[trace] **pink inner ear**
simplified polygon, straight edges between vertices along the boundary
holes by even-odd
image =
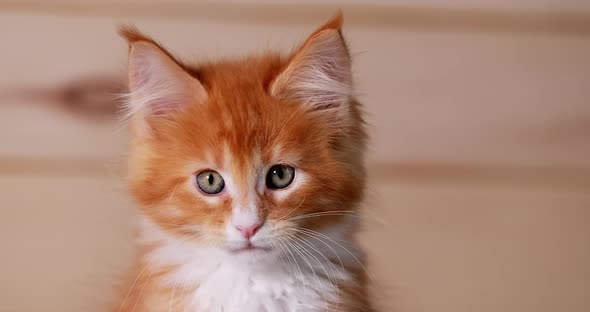
[[[129,74],[130,88],[131,93],[135,90],[141,89],[142,87],[146,86],[149,80],[149,76],[144,72],[143,72],[138,68],[137,68],[139,64],[133,67],[136,67],[132,69],[130,68]]]
[[[206,98],[206,91],[199,81],[190,75],[174,60],[157,46],[148,42],[136,42],[131,47],[129,58],[130,100],[128,109],[129,113],[142,112],[142,116],[162,116],[178,109],[188,102],[201,101]]]

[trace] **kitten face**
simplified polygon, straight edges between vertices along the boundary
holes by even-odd
[[[355,210],[364,190],[364,171],[362,163],[365,135],[357,102],[351,97],[350,62],[340,31],[341,20],[337,18],[318,30],[288,59],[269,54],[235,61],[206,64],[195,67],[182,65],[156,43],[133,30],[127,29],[122,31],[130,43],[130,96],[128,109],[131,121],[130,187],[144,214],[163,229],[180,238],[203,245],[217,247],[235,255],[267,254],[285,248],[285,240],[300,234],[302,227],[318,231],[344,220],[336,212]]]

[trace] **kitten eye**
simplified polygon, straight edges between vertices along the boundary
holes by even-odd
[[[196,178],[198,187],[205,193],[211,195],[220,193],[224,189],[225,183],[221,175],[215,171],[211,170],[207,170],[198,174]]]
[[[275,165],[270,168],[267,174],[266,179],[266,186],[271,189],[281,189],[286,187],[290,185],[294,179],[295,173],[295,168],[285,165]]]

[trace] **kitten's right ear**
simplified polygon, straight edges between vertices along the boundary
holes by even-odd
[[[129,43],[128,68],[129,90],[126,112],[127,117],[144,119],[152,117],[162,117],[180,109],[185,105],[192,103],[205,101],[207,97],[207,92],[201,83],[185,71],[179,62],[173,58],[170,54],[156,42],[150,38],[141,34],[138,30],[132,27],[119,27],[119,32]]]
[[[341,30],[343,19],[341,12],[340,12],[314,32],[290,58],[285,67],[271,83],[269,89],[271,95],[278,97],[292,99],[303,103],[308,110],[321,115],[328,119],[329,124],[338,126],[347,123],[350,117],[349,102],[353,95],[351,61]]]

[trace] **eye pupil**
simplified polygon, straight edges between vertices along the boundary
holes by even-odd
[[[196,179],[196,183],[199,189],[205,193],[211,195],[218,194],[223,190],[225,185],[224,180],[220,174],[215,171],[211,170],[207,170],[197,174]]]
[[[266,179],[266,184],[268,188],[273,189],[281,189],[286,187],[290,185],[294,179],[295,173],[295,168],[285,165],[274,165],[268,172]]]

